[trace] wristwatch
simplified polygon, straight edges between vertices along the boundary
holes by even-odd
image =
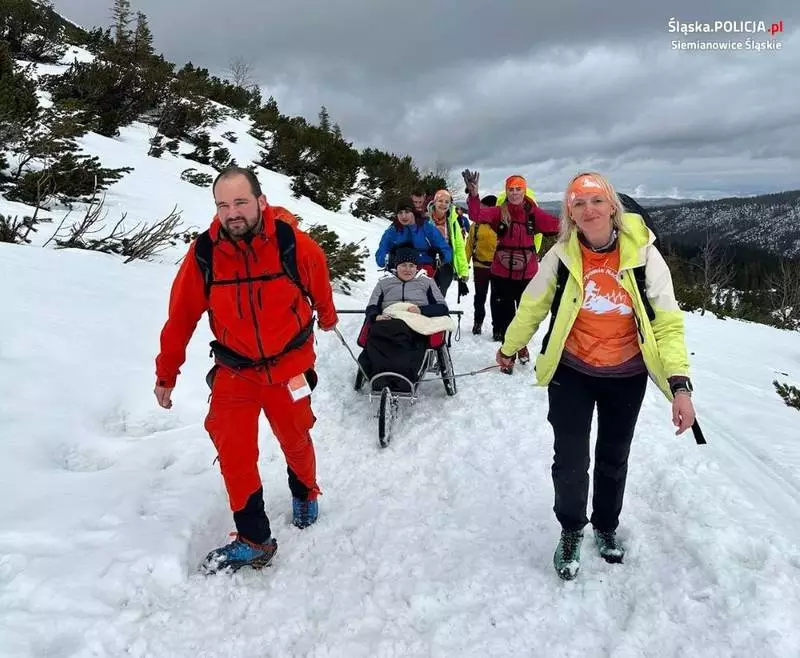
[[[673,395],[679,392],[683,392],[687,394],[691,397],[693,389],[690,379],[682,377],[680,378],[676,378],[675,381],[670,382],[670,388]]]

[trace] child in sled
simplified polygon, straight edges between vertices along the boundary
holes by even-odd
[[[398,374],[413,382],[417,380],[429,343],[429,336],[442,331],[455,329],[447,305],[438,287],[425,271],[418,268],[418,255],[415,249],[401,248],[396,251],[395,259],[396,269],[389,275],[379,280],[368,302],[365,323],[358,343],[364,348],[358,359],[363,370],[371,378],[380,373],[389,372]],[[377,387],[388,386],[394,390],[407,390],[409,385],[400,378],[380,377],[372,384]]]

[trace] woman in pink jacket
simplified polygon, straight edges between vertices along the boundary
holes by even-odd
[[[559,218],[539,208],[534,201],[526,197],[527,183],[523,176],[514,175],[506,179],[505,186],[507,197],[503,204],[496,207],[482,208],[478,191],[479,173],[466,170],[463,174],[468,194],[468,213],[473,222],[489,224],[498,235],[497,246],[490,270],[492,290],[490,303],[495,329],[493,339],[502,342],[507,328],[514,316],[523,291],[538,270],[538,257],[534,241],[534,234],[557,235],[559,231]],[[524,347],[517,354],[521,363],[527,363],[529,359],[528,348]],[[509,375],[511,369],[502,369]]]

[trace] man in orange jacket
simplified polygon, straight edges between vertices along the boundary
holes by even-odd
[[[287,275],[280,252],[274,212],[268,203],[253,172],[235,166],[220,173],[212,188],[217,210],[207,236],[214,257],[201,256],[197,240],[193,241],[171,288],[168,317],[161,334],[161,350],[156,360],[156,397],[160,406],[169,409],[179,369],[184,362],[186,347],[202,314],[208,310],[216,364],[207,378],[213,390],[205,426],[216,448],[237,531],[236,540],[209,553],[200,568],[209,574],[229,567],[234,570],[246,565],[258,568],[268,564],[277,549],[264,508],[263,490],[258,468],[258,418],[263,409],[285,455],[293,501],[293,523],[302,529],[315,522],[318,514],[315,452],[309,431],[315,422],[309,396],[315,384],[313,336],[314,309],[318,312],[320,330],[333,330],[337,322],[325,253],[309,236],[293,228],[298,283]]]

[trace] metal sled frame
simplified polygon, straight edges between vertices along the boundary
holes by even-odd
[[[380,398],[383,389],[373,391],[373,383],[380,378],[390,376],[400,380],[408,385],[408,391],[391,391],[392,397],[398,400],[406,400],[413,404],[417,401],[419,397],[418,393],[420,384],[424,381],[431,381],[435,378],[423,379],[424,375],[436,362],[436,349],[428,347],[426,351],[421,367],[417,374],[416,382],[412,381],[403,375],[390,371],[381,372],[373,376],[364,386],[369,386],[368,394],[370,401]]]
[[[367,394],[370,401],[379,400],[378,419],[378,438],[380,447],[387,447],[391,441],[395,425],[399,412],[400,401],[406,401],[413,405],[419,398],[419,388],[422,383],[434,381],[443,381],[447,394],[451,396],[455,395],[457,391],[456,382],[449,350],[450,338],[450,332],[446,332],[445,338],[439,347],[428,347],[417,375],[417,381],[413,382],[403,375],[390,371],[381,372],[376,374],[368,380],[363,380],[362,389],[367,388]],[[390,376],[405,383],[408,387],[407,391],[393,391],[389,386],[385,386],[378,390],[373,390],[373,385],[376,380]],[[444,356],[444,373],[436,377],[425,377],[426,373],[441,369],[438,355],[440,351]]]

